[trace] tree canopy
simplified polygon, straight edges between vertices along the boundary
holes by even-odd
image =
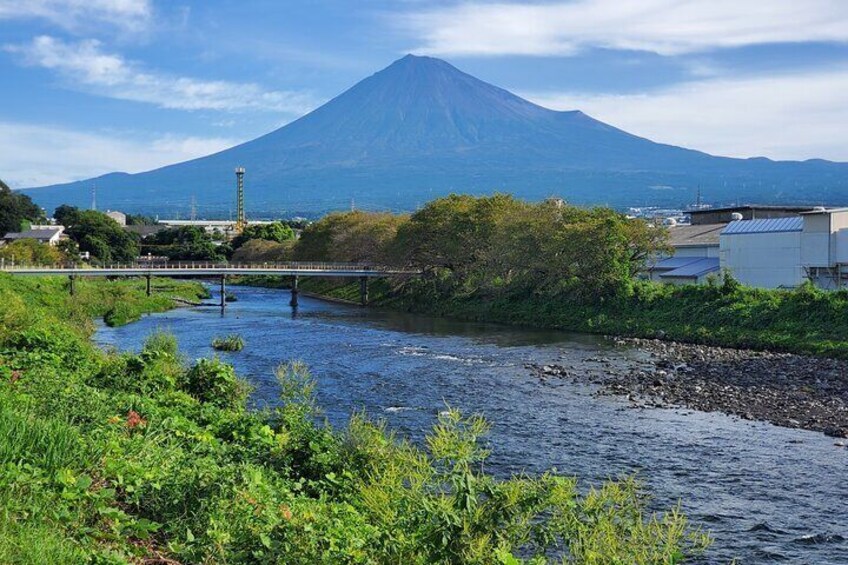
[[[54,210],[53,217],[57,223],[66,227],[71,227],[79,221],[81,210],[77,207],[66,204],[62,204]]]
[[[13,261],[20,264],[29,265],[53,265],[62,262],[65,258],[64,254],[56,247],[42,243],[34,239],[21,239],[6,245],[0,246],[0,258],[4,258],[6,262]]]
[[[242,233],[232,240],[233,249],[237,249],[250,240],[263,240],[281,243],[295,238],[295,234],[290,226],[281,222],[275,222],[267,224],[251,224],[245,227]]]
[[[305,261],[343,261],[377,263],[391,262],[392,244],[397,234],[398,227],[406,221],[407,216],[398,216],[386,213],[375,213],[359,211],[331,214],[305,228],[295,248],[295,259]]]
[[[626,291],[648,258],[664,248],[665,231],[652,227],[640,220],[632,220],[608,208],[581,208],[554,201],[528,203],[503,194],[485,197],[453,195],[432,201],[410,216],[353,212],[331,214],[305,229],[295,248],[296,259],[314,260],[391,262],[396,264],[422,268],[435,275],[443,292],[486,295],[506,293],[563,296],[579,299],[597,299]]]
[[[143,239],[141,253],[164,256],[173,259],[204,261],[225,261],[231,251],[229,244],[219,244],[215,242],[210,234],[200,227],[194,226],[182,226],[175,229],[164,230]]]
[[[100,212],[92,210],[79,210],[72,207],[65,207],[60,215],[64,218],[72,220],[71,225],[66,231],[67,235],[77,243],[80,251],[88,252],[103,263],[116,262],[131,262],[139,256],[139,246],[136,236],[126,231],[113,219]]]
[[[44,219],[43,211],[34,203],[30,197],[22,193],[13,191],[0,179],[0,237],[10,232],[16,232],[20,231],[25,223],[33,223],[38,222]]]

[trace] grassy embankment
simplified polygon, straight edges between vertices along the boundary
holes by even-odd
[[[743,287],[730,281],[713,285],[689,286],[672,286],[640,281],[633,284],[633,292],[625,296],[591,304],[581,304],[566,300],[510,295],[495,297],[445,295],[437,290],[435,283],[423,281],[407,285],[399,292],[384,280],[375,280],[369,286],[369,296],[372,304],[408,311],[470,320],[505,323],[601,334],[637,337],[663,337],[667,339],[709,345],[779,351],[843,358],[848,358],[848,291],[821,291],[808,286],[795,290],[768,290]],[[301,283],[303,289],[318,294],[357,301],[359,296],[359,283],[340,284],[327,280],[308,280]]]
[[[692,534],[676,510],[655,517],[646,510],[647,501],[633,480],[609,482],[587,492],[574,478],[551,475],[498,481],[482,472],[485,453],[477,441],[488,429],[480,418],[462,419],[454,410],[443,413],[423,449],[408,445],[358,416],[341,432],[316,424],[312,384],[304,367],[295,363],[279,370],[281,406],[262,412],[246,410],[247,387],[229,366],[213,358],[188,363],[179,354],[174,336],[153,334],[140,353],[104,353],[90,343],[93,316],[107,316],[116,324],[171,305],[162,295],[146,298],[137,282],[82,281],[73,300],[67,295],[66,282],[55,279],[14,279],[0,274],[0,563],[519,563],[517,555],[562,553],[570,564],[672,564],[698,551],[705,540]],[[198,287],[178,285],[171,290],[185,297],[197,294]]]

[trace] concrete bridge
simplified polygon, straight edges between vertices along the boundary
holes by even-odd
[[[75,282],[78,277],[146,277],[146,294],[151,295],[151,280],[152,276],[177,277],[220,278],[221,299],[220,306],[225,308],[226,278],[231,275],[259,275],[292,277],[291,299],[290,304],[295,308],[298,304],[298,282],[300,276],[358,278],[360,282],[360,304],[365,307],[368,301],[368,280],[372,278],[419,275],[422,271],[410,269],[362,264],[319,262],[251,263],[177,262],[155,263],[142,262],[126,264],[114,264],[103,266],[58,265],[52,266],[29,266],[0,263],[0,272],[18,276],[69,276],[69,290],[72,296],[75,291]]]

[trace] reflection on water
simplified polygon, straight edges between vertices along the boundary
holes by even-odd
[[[489,324],[467,323],[332,304],[302,297],[296,317],[288,305],[288,294],[280,290],[237,288],[238,301],[230,304],[223,318],[216,309],[183,309],[150,316],[123,328],[102,328],[96,336],[101,344],[136,350],[151,331],[162,327],[177,335],[182,350],[191,357],[214,355],[210,345],[213,336],[238,332],[247,340],[243,352],[221,355],[256,386],[255,401],[261,405],[275,402],[277,392],[273,371],[278,364],[295,358],[308,362],[318,382],[319,401],[330,424],[342,427],[354,410],[385,419],[392,428],[419,440],[446,404],[484,414],[493,424],[488,470],[501,475],[552,468],[592,481],[637,472],[647,483],[661,509],[679,501],[695,523],[711,530],[716,540],[708,561],[723,562],[738,556],[742,563],[848,563],[848,507],[844,493],[848,452],[823,435],[685,410],[634,410],[620,398],[594,397],[591,388],[556,379],[544,381],[531,377],[524,364],[556,362],[580,370],[598,370],[598,356],[614,366],[625,366],[645,358],[641,351],[613,348],[603,338],[562,332],[527,330]]]

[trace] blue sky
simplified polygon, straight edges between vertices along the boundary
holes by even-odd
[[[558,2],[379,0],[290,2],[282,0],[0,0],[0,177],[16,187],[76,180],[116,170],[136,172],[200,156],[253,138],[288,123],[408,52],[443,57],[463,70],[553,109],[580,109],[601,120],[652,139],[724,155],[801,159],[819,157],[848,162],[848,0],[577,0]]]

